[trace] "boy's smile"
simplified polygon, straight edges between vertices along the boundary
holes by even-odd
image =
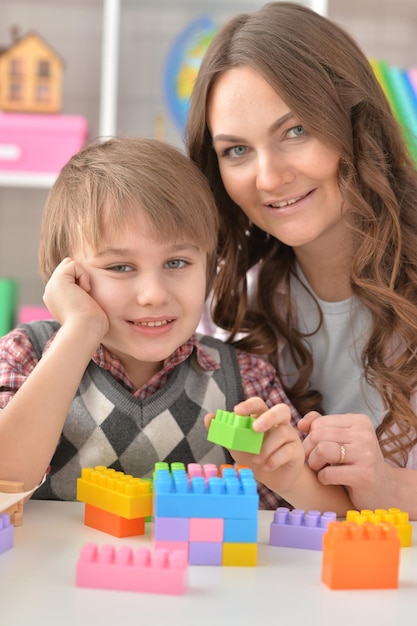
[[[193,242],[185,241],[157,241],[143,217],[103,241],[98,251],[86,244],[72,255],[74,260],[82,265],[90,279],[90,294],[106,313],[110,324],[109,331],[103,339],[102,344],[121,361],[134,385],[139,387],[149,380],[162,367],[164,360],[191,337],[199,322],[206,295],[207,252]]]

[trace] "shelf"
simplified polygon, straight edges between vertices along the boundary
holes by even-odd
[[[3,187],[49,188],[53,185],[57,177],[58,173],[49,173],[15,172],[0,172],[0,186]]]

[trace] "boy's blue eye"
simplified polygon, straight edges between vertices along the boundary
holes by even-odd
[[[170,269],[179,269],[183,267],[183,266],[187,264],[186,261],[185,261],[181,259],[173,259],[171,260],[166,262],[166,266]]]
[[[120,265],[116,265],[109,268],[109,269],[113,271],[122,273],[124,272],[128,272],[132,271],[132,267],[129,265],[122,264]]]

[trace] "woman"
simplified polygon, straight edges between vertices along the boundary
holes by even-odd
[[[402,508],[417,520],[417,418],[416,414],[417,340],[417,174],[400,129],[368,61],[351,37],[334,23],[307,8],[293,3],[269,3],[256,12],[234,17],[216,35],[203,59],[192,96],[187,131],[188,152],[208,179],[216,197],[222,221],[219,248],[219,271],[211,308],[214,321],[241,348],[267,356],[285,382],[287,393],[304,418],[298,422],[308,461],[323,484],[344,484],[355,508]]]

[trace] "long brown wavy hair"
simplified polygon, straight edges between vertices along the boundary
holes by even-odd
[[[214,292],[212,315],[216,324],[230,332],[229,340],[244,349],[267,356],[278,370],[277,335],[288,343],[299,372],[298,381],[286,391],[301,414],[321,407],[321,393],[310,388],[312,357],[293,321],[295,317],[289,295],[286,308],[277,311],[275,301],[277,285],[286,285],[288,294],[290,276],[294,271],[295,257],[292,249],[250,223],[243,211],[228,196],[222,182],[206,119],[206,106],[211,88],[219,75],[232,68],[248,65],[265,78],[299,119],[308,132],[340,153],[338,181],[345,209],[345,219],[352,233],[354,246],[350,279],[352,292],[371,313],[372,328],[362,355],[362,363],[367,380],[380,392],[388,412],[377,431],[384,457],[399,465],[405,465],[409,451],[417,442],[417,417],[410,404],[410,396],[416,387],[417,371],[417,172],[404,140],[403,130],[398,123],[366,57],[352,38],[335,23],[303,6],[286,2],[272,2],[255,12],[234,17],[217,33],[203,59],[192,94],[186,137],[189,154],[206,176],[215,195],[221,220],[218,254],[219,270]],[[256,299],[249,309],[247,271],[258,265]],[[236,334],[245,333],[244,338],[237,342]]]

